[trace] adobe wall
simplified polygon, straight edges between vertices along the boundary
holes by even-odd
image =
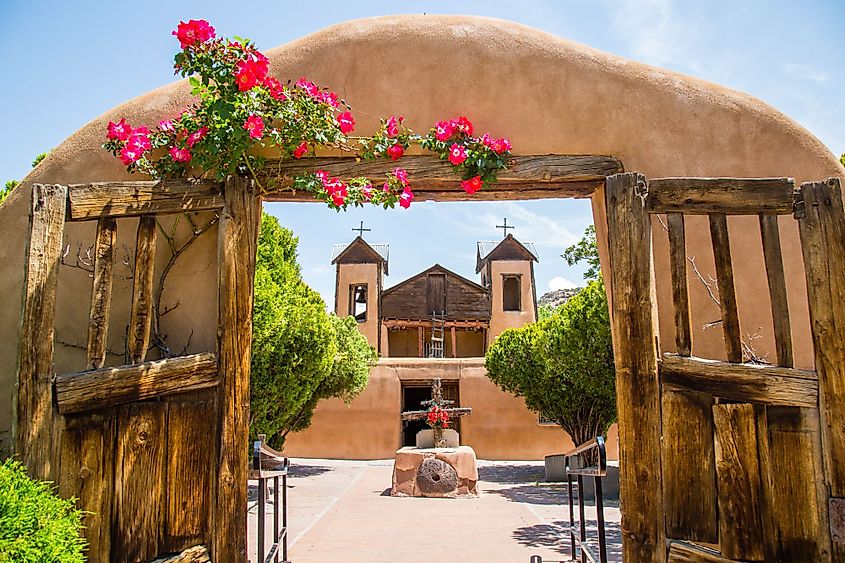
[[[283,79],[303,76],[333,87],[354,106],[358,132],[374,131],[381,116],[402,113],[411,128],[423,132],[438,120],[466,113],[479,130],[510,137],[517,154],[610,154],[620,159],[626,169],[650,176],[791,176],[798,182],[845,175],[836,157],[809,132],[773,108],[748,95],[713,84],[611,55],[522,25],[496,19],[462,16],[414,15],[375,18],[346,22],[267,51],[273,74]],[[67,183],[130,179],[119,162],[100,147],[108,121],[126,117],[131,123],[151,125],[177,114],[192,102],[187,81],[179,81],[134,98],[91,121],[49,153],[0,208],[0,296],[0,432],[8,432],[11,420],[8,408],[14,393],[30,184],[34,182]],[[216,253],[212,235],[185,257],[183,276],[172,285],[174,293],[186,297],[167,321],[179,341],[193,329],[191,350],[212,349],[216,319]],[[728,218],[743,334],[759,330],[758,352],[773,358],[773,339],[757,220],[750,218]],[[797,367],[810,367],[813,362],[798,230],[790,216],[780,221]],[[58,339],[73,340],[83,338],[91,278],[63,272],[63,294],[72,296],[69,311],[60,313]],[[723,355],[719,328],[702,331],[702,325],[720,315],[702,287],[692,283],[690,299],[694,324],[694,354],[715,357]],[[674,345],[666,237],[658,223],[654,245],[661,341],[668,350]],[[707,276],[715,271],[705,219],[688,223],[688,252]],[[71,226],[65,235],[69,242],[90,241],[92,227]],[[604,258],[605,222],[597,220],[597,235]],[[131,238],[131,221],[121,222],[118,232]]]
[[[392,457],[401,444],[401,381],[429,380],[438,377],[445,381],[459,380],[461,405],[474,408],[472,414],[461,419],[461,443],[472,446],[479,458],[499,460],[542,460],[546,455],[565,452],[573,446],[568,435],[557,426],[539,424],[537,415],[526,408],[523,400],[500,390],[487,377],[483,358],[465,359],[382,359],[372,371],[367,388],[347,406],[339,399],[322,401],[315,412],[311,428],[289,436],[284,451],[288,456],[349,459],[386,459]],[[608,435],[607,448],[609,459],[619,458],[615,424]]]
[[[378,350],[379,343],[379,305],[380,281],[378,277],[378,264],[340,264],[336,269],[336,284],[335,313],[342,317],[348,316],[350,295],[349,286],[355,284],[367,284],[367,321],[358,324],[359,331],[366,337],[369,344]]]
[[[532,263],[525,260],[516,261],[504,260],[495,260],[490,262],[491,272],[491,314],[490,329],[488,333],[488,347],[500,333],[509,328],[517,328],[536,321],[536,312],[534,303],[535,293]],[[503,311],[503,274],[520,274],[521,311]]]

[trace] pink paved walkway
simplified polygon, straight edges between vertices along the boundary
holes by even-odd
[[[542,483],[542,464],[514,462],[479,462],[481,478],[479,488],[482,492],[478,498],[454,499],[394,498],[387,494],[391,481],[392,461],[360,462],[317,460],[293,460],[293,476],[289,482],[290,516],[290,560],[294,563],[323,562],[360,562],[364,563],[429,562],[434,558],[452,562],[528,562],[532,555],[541,555],[546,562],[568,560],[566,536],[568,516],[564,486]],[[619,560],[619,514],[617,502],[606,502],[610,560]],[[256,510],[254,506],[250,512],[250,560],[255,561],[255,532]],[[588,510],[587,519],[594,521],[595,513]]]

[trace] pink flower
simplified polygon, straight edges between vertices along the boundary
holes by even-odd
[[[186,143],[189,148],[191,148],[198,142],[204,138],[208,131],[208,127],[201,127],[196,131],[190,134],[186,138]]]
[[[445,141],[449,139],[454,133],[454,127],[451,121],[438,121],[435,126],[435,135],[437,140],[441,141]]]
[[[134,147],[127,145],[120,150],[119,156],[120,160],[124,165],[128,165],[133,163],[140,159],[143,152]]]
[[[264,80],[263,84],[269,92],[272,98],[277,99],[275,100],[283,101],[287,99],[287,97],[284,92],[284,89],[280,81],[273,77],[267,76]]]
[[[169,153],[172,158],[175,162],[187,162],[191,160],[192,156],[188,149],[181,149],[175,146],[170,148]]]
[[[172,35],[176,36],[180,43],[180,48],[184,49],[197,43],[202,43],[215,37],[215,30],[206,20],[191,20],[187,23],[181,21],[174,32],[173,30]]]
[[[406,209],[409,208],[414,198],[414,194],[407,186],[399,197],[399,204],[401,207]]]
[[[249,55],[248,62],[251,62],[251,70],[259,81],[263,81],[267,76],[269,68],[269,59],[262,53],[254,49]]]
[[[404,120],[403,116],[391,116],[386,123],[386,133],[389,138],[393,138],[399,135],[399,124],[403,122]]]
[[[496,154],[501,154],[510,150],[511,148],[511,144],[509,140],[505,138],[500,138],[491,141],[489,146]]]
[[[461,181],[461,187],[469,194],[473,194],[478,191],[483,187],[483,183],[479,175],[469,179],[470,180]]]
[[[316,98],[320,101],[337,109],[340,105],[338,96],[335,92],[329,91],[322,91],[317,94]]]
[[[325,187],[326,184],[328,180],[329,176],[327,172],[323,170],[319,170],[314,173],[314,174],[317,179],[320,180],[324,187]]]
[[[336,118],[339,125],[340,129],[343,134],[348,134],[354,130],[355,121],[351,113],[347,111],[340,114]]]
[[[251,138],[256,139],[261,139],[264,131],[264,123],[260,116],[250,115],[243,124],[243,129],[247,130]]]
[[[389,182],[385,182],[383,185],[383,192],[388,193],[390,193],[392,190]]]
[[[397,160],[403,156],[405,151],[401,144],[396,143],[387,149],[387,153],[392,160]]]
[[[115,140],[126,141],[130,135],[132,131],[131,127],[124,118],[121,118],[119,122],[115,123],[111,121],[108,122],[107,138],[111,140]]]
[[[393,174],[402,185],[406,187],[408,186],[408,177],[407,172],[404,168],[398,167],[393,171]]]
[[[489,133],[485,133],[481,138],[481,142],[486,146],[488,147],[491,145],[492,141],[491,137],[490,137]]]
[[[362,192],[365,198],[365,199],[369,200],[372,198],[373,194],[373,186],[370,184],[365,184],[361,189]]]
[[[323,182],[324,187],[329,194],[333,194],[337,193],[342,192],[345,197],[346,193],[346,186],[338,177],[333,177]]]
[[[453,143],[450,148],[450,150],[448,158],[451,164],[455,165],[455,166],[459,165],[465,161],[467,157],[467,152],[464,146],[456,143]]]
[[[471,136],[473,132],[473,126],[467,117],[461,116],[456,119],[452,121],[453,127],[457,130],[469,136]]]
[[[319,88],[312,82],[307,80],[306,78],[302,77],[295,84],[296,86],[304,89],[310,96],[315,97],[319,94]]]
[[[301,159],[308,151],[308,146],[306,141],[302,141],[302,142],[294,151],[292,156],[296,159]]]
[[[175,127],[172,120],[161,120],[158,124],[159,129],[166,132],[171,132],[169,133],[175,132]]]
[[[260,70],[260,65],[250,58],[246,60],[240,61],[236,64],[235,75],[236,83],[240,91],[248,91],[258,84],[263,79],[266,74],[266,66],[263,75],[259,75]]]
[[[148,136],[142,133],[136,133],[132,132],[134,133],[127,139],[126,146],[138,151],[142,153],[147,151],[151,149],[151,143]]]

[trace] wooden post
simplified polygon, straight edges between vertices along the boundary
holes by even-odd
[[[620,457],[620,490],[623,509],[622,516],[623,557],[626,561],[647,562],[663,562],[666,556],[660,447],[660,403],[657,370],[657,350],[652,277],[651,220],[645,208],[647,187],[645,176],[626,172],[608,177],[606,183],[606,197],[613,311],[612,328],[616,369]]]
[[[692,346],[687,277],[687,260],[685,244],[685,231],[683,214],[671,211],[667,216],[668,232],[670,247],[670,262],[676,336],[676,345],[677,353],[682,356],[690,356]]]
[[[424,329],[421,325],[418,328],[418,357],[424,357]]]
[[[832,178],[825,182],[804,183],[796,194],[795,215],[798,220],[806,275],[810,315],[815,355],[815,364],[819,382],[819,404],[825,477],[831,507],[845,505],[845,434],[842,430],[845,425],[845,348],[842,343],[845,339],[845,215],[839,178]],[[833,561],[845,561],[845,525],[831,517],[832,557]]]
[[[102,218],[98,221],[95,248],[94,270],[92,288],[92,298],[89,321],[89,327],[87,353],[87,368],[92,369],[101,368],[105,360],[112,288],[113,283],[112,274],[114,262],[114,249],[117,229],[116,220],[112,218]]]
[[[41,479],[54,479],[52,463],[53,443],[52,427],[53,423],[52,388],[54,321],[58,272],[63,242],[63,229],[65,220],[67,188],[63,186],[34,184],[32,190],[30,233],[24,279],[24,298],[17,370],[18,385],[15,438],[17,456],[26,466],[30,476]]]
[[[453,358],[457,358],[456,334],[456,329],[453,325],[451,328],[451,336],[452,356]]]
[[[214,561],[246,561],[246,519],[248,462],[249,395],[254,277],[258,231],[261,218],[261,204],[252,182],[240,177],[230,177],[225,184],[225,205],[221,213],[218,231],[218,329],[217,338],[219,379],[218,412],[220,431],[217,474],[212,531],[212,557]]]
[[[132,303],[127,346],[131,363],[140,363],[144,361],[149,344],[152,315],[153,295],[154,264],[156,244],[156,217],[151,215],[145,215],[140,218],[137,233],[135,255]]]

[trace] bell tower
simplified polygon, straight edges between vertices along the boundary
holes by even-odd
[[[353,242],[347,245],[335,245],[332,255],[332,264],[336,266],[335,313],[338,317],[354,316],[358,322],[359,331],[366,337],[369,344],[381,352],[381,325],[380,300],[383,287],[383,277],[388,274],[389,245],[385,244],[369,244],[359,235]]]

